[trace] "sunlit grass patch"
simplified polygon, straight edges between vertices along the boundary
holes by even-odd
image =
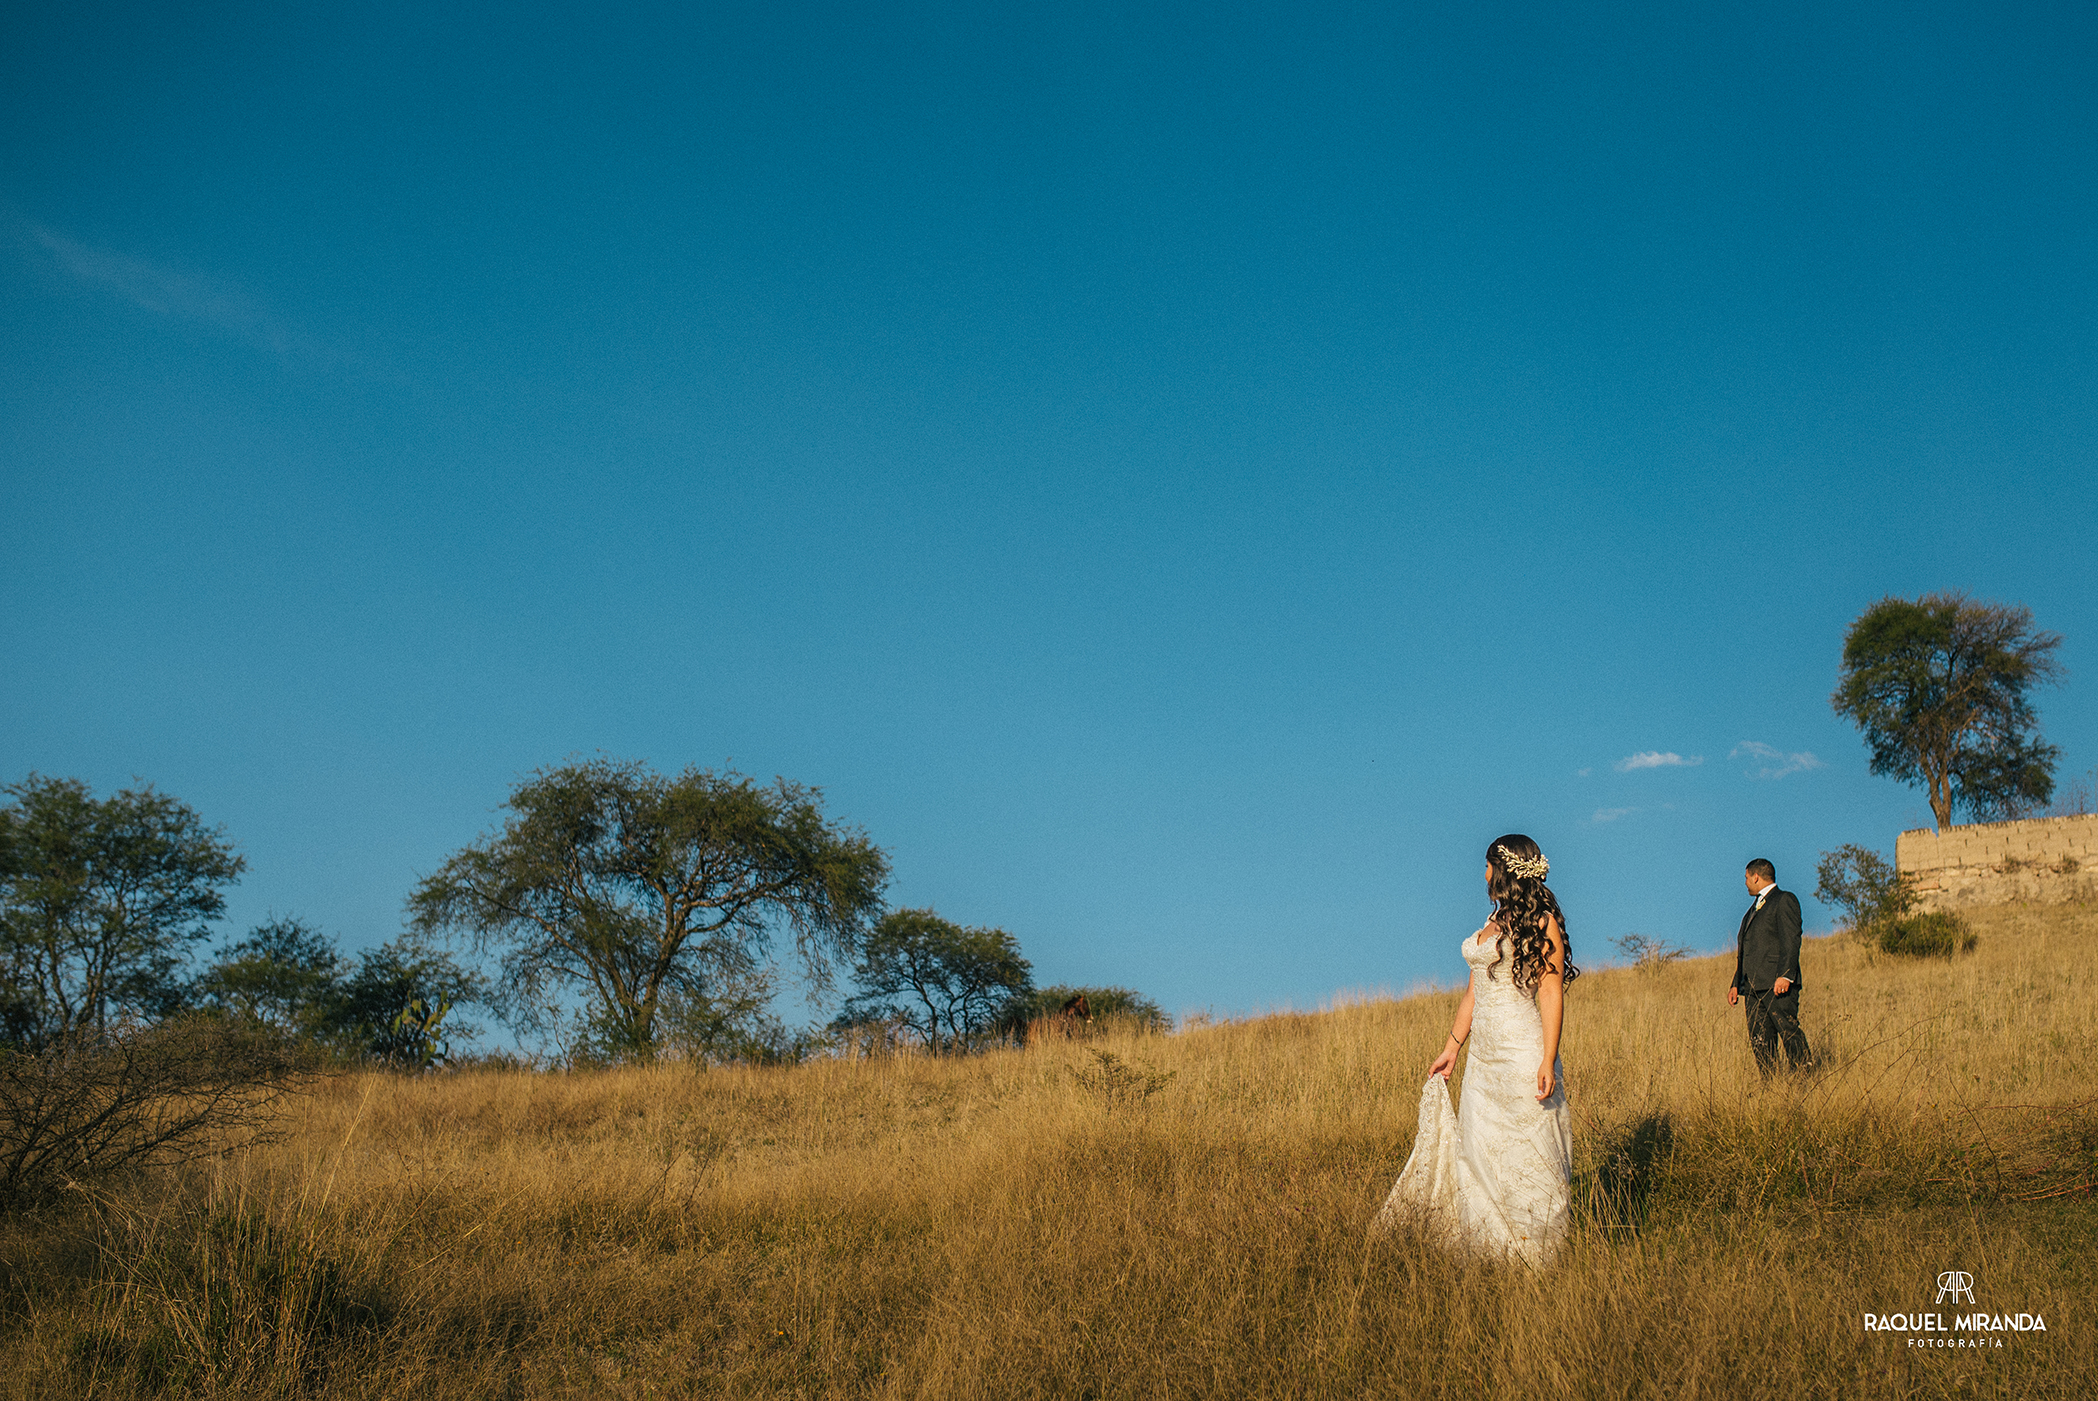
[[[1949,960],[1892,958],[1854,939],[1808,942],[1804,1024],[1827,1065],[1819,1075],[1762,1083],[1724,993],[1728,959],[1594,972],[1570,998],[1565,1055],[1576,1116],[1576,1232],[1564,1259],[1545,1274],[1455,1261],[1409,1238],[1372,1245],[1365,1228],[1409,1150],[1419,1083],[1447,1028],[1453,994],[1348,1002],[1326,1011],[1206,1025],[1174,1036],[1122,1033],[963,1058],[888,1057],[786,1068],[344,1077],[303,1100],[282,1142],[105,1188],[105,1199],[2,1221],[6,1387],[24,1395],[1147,1397],[1216,1396],[2079,1396],[2098,1359],[2083,1300],[2098,1296],[2091,1195],[2098,1077],[2091,913],[2010,910],[1976,917],[1977,948]],[[1994,1298],[2044,1307],[2050,1331],[1988,1356],[1924,1356],[1860,1330],[1864,1311],[1926,1308],[1937,1270],[1967,1269]],[[1104,1051],[1127,1075],[1111,1113],[1098,1080]]]

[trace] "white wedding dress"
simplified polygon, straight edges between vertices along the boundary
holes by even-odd
[[[1536,1099],[1536,1079],[1543,1052],[1543,1019],[1533,997],[1514,988],[1511,957],[1503,956],[1491,979],[1485,971],[1497,955],[1489,930],[1481,930],[1461,946],[1472,977],[1473,1013],[1460,1107],[1453,1112],[1447,1080],[1431,1074],[1421,1092],[1417,1134],[1411,1155],[1372,1226],[1379,1234],[1413,1222],[1446,1245],[1468,1254],[1518,1258],[1537,1267],[1549,1262],[1570,1229],[1571,1136],[1565,1077],[1555,1058],[1556,1087],[1544,1102]]]

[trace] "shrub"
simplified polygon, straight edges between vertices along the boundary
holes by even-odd
[[[192,1015],[145,1027],[60,1037],[37,1052],[0,1051],[0,1210],[27,1205],[64,1187],[125,1169],[176,1162],[223,1150],[232,1139],[253,1138],[266,1127],[270,1111],[304,1076],[312,1054],[277,1032],[241,1020]]]
[[[1877,853],[1850,843],[1822,854],[1817,869],[1817,898],[1842,910],[1851,930],[1869,935],[1910,913],[1916,898],[1910,879]]]
[[[1659,972],[1669,964],[1689,957],[1692,952],[1689,948],[1666,941],[1653,939],[1639,933],[1630,933],[1612,941],[1615,946],[1640,971],[1651,974]]]
[[[1978,943],[1978,937],[1957,914],[1939,911],[1908,916],[1883,922],[1879,927],[1878,946],[1882,952],[1913,957],[1950,957],[1956,953],[1969,951]]]
[[[1099,1100],[1110,1115],[1118,1105],[1139,1105],[1164,1089],[1177,1075],[1178,1071],[1160,1071],[1145,1062],[1127,1062],[1112,1052],[1096,1049],[1090,1052],[1095,1064],[1089,1067],[1072,1069],[1071,1073],[1080,1087]]]

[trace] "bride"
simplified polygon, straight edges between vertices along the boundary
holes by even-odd
[[[1494,914],[1461,948],[1471,974],[1449,1037],[1422,1090],[1417,1134],[1410,1158],[1372,1225],[1379,1234],[1416,1221],[1433,1237],[1468,1253],[1546,1264],[1569,1231],[1571,1125],[1563,1073],[1557,1058],[1565,986],[1576,979],[1562,913],[1545,880],[1550,865],[1532,839],[1511,833],[1489,846],[1485,879]],[[1468,1039],[1471,1045],[1459,1110],[1453,1111],[1446,1081]]]

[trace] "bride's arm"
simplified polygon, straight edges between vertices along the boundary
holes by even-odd
[[[1469,983],[1458,1006],[1451,1033],[1442,1051],[1430,1068],[1430,1075],[1441,1075],[1446,1078],[1454,1067],[1460,1048],[1469,1035],[1473,1016],[1474,1002],[1472,989]]]
[[[1536,1001],[1543,1024],[1543,1054],[1537,1077],[1538,1099],[1542,1101],[1550,1097],[1556,1087],[1555,1065],[1563,1022],[1563,970],[1565,962],[1565,941],[1557,918],[1548,916],[1545,929],[1551,944],[1546,968],[1540,974],[1536,988]]]

